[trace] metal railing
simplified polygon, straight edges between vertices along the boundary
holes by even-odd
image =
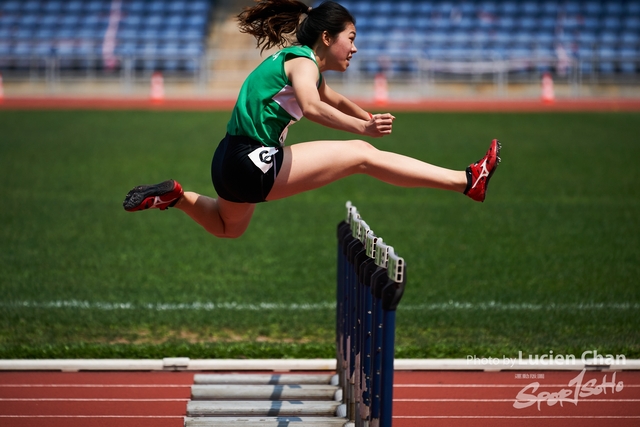
[[[481,84],[493,86],[497,94],[504,94],[510,84],[539,84],[542,73],[552,73],[555,82],[567,84],[578,95],[582,86],[601,84],[640,85],[640,56],[594,56],[585,58],[569,57],[560,60],[556,56],[536,55],[508,58],[495,55],[462,57],[458,54],[443,54],[433,58],[422,52],[405,52],[377,54],[360,51],[354,57],[347,73],[327,73],[328,80],[345,84],[370,84],[378,73],[383,72],[391,84],[419,85],[419,95],[429,97],[431,89],[441,84],[455,83],[466,84]],[[0,71],[5,82],[14,81],[44,82],[48,85],[54,86],[61,82],[120,82],[124,91],[140,83],[148,84],[151,75],[156,71],[162,71],[165,78],[192,83],[197,86],[204,87],[213,81],[237,84],[267,55],[260,57],[258,52],[254,49],[246,51],[209,51],[202,55],[180,55],[156,54],[113,56],[107,59],[101,55],[0,55]],[[215,66],[218,62],[234,63],[232,68],[223,69]]]

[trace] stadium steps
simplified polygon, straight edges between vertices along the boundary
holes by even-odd
[[[301,427],[342,426],[348,425],[345,406],[342,402],[342,391],[337,385],[337,375],[318,374],[200,374],[194,376],[191,399],[187,405],[187,415],[184,422],[185,427],[213,427],[233,425],[279,426],[286,425]]]
[[[261,57],[259,49],[256,49],[256,39],[251,35],[240,33],[236,17],[245,6],[251,6],[255,3],[251,0],[232,1],[228,0],[219,0],[216,4],[215,16],[212,22],[212,26],[207,43],[209,54],[215,59],[210,64],[208,71],[210,78],[209,86],[218,96],[226,94],[235,96],[246,77],[261,61],[277,49],[265,50]]]

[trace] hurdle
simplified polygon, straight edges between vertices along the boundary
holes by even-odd
[[[406,277],[404,260],[395,254],[394,248],[384,243],[382,239],[376,236],[351,203],[346,202],[347,216],[337,227],[338,242],[336,304],[336,374],[195,374],[184,422],[184,427],[214,427],[230,425],[290,426],[391,427],[392,413],[395,339],[395,312],[405,289]]]
[[[385,244],[382,238],[377,237],[352,204],[347,202],[347,215],[345,220],[339,223],[337,228],[338,246],[336,346],[337,368],[339,381],[344,393],[347,416],[357,426],[372,426],[391,427],[392,415],[396,309],[404,292],[406,281],[406,265],[403,258],[396,255],[393,247]]]

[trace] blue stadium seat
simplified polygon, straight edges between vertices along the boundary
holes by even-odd
[[[613,31],[606,30],[602,32],[601,32],[599,36],[598,37],[598,42],[603,45],[609,46],[614,45],[619,41],[618,35],[617,33]]]
[[[623,3],[617,1],[607,0],[604,4],[604,9],[606,14],[611,15],[620,15],[623,13],[624,9]]]
[[[68,26],[70,27],[62,27],[57,29],[55,33],[55,38],[59,40],[71,40],[75,39],[76,35],[76,28],[74,27]]]
[[[599,30],[601,25],[600,22],[600,18],[598,17],[592,16],[588,16],[583,18],[582,23],[582,28],[594,32]]]
[[[592,45],[597,42],[597,37],[595,32],[587,30],[583,30],[578,33],[576,37],[576,41],[581,45]]]
[[[498,13],[498,8],[496,2],[490,1],[484,1],[480,3],[479,8],[481,12],[494,15]]]
[[[182,34],[182,30],[178,27],[168,27],[164,29],[161,29],[159,33],[158,38],[167,42],[176,41],[181,39]]]
[[[102,0],[92,0],[85,4],[85,11],[91,13],[105,13],[110,11],[111,6],[111,2],[107,0],[108,1]]]
[[[598,1],[587,1],[584,6],[583,11],[586,15],[593,16],[598,16],[602,14],[603,10],[602,4]]]
[[[559,2],[555,1],[544,1],[541,6],[541,10],[544,15],[557,17],[559,10]]]
[[[433,11],[433,4],[430,2],[419,2],[417,6],[416,11],[417,13],[425,16],[430,16]]]
[[[128,27],[123,27],[118,29],[117,38],[120,40],[136,40],[138,37],[139,29],[135,27],[130,27],[126,26]]]
[[[53,39],[54,37],[55,31],[52,29],[48,27],[41,27],[37,29],[36,29],[34,33],[33,34],[33,38],[37,40],[46,40],[48,41]]]
[[[519,21],[517,25],[518,27],[519,28],[524,30],[529,31],[536,29],[536,31],[539,27],[539,23],[537,19],[535,17],[531,16],[523,16]]]
[[[139,36],[137,37],[141,40],[147,41],[148,42],[146,46],[150,46],[152,42],[157,40],[160,38],[161,30],[155,27],[148,27],[138,32]]]
[[[160,14],[156,11],[154,11],[155,13],[144,18],[143,21],[145,28],[150,29],[150,28],[157,29],[164,25],[165,23],[165,19],[164,15]]]
[[[491,37],[489,33],[485,31],[481,30],[478,30],[471,33],[470,34],[470,39],[473,45],[477,45],[481,46],[486,44],[490,42],[491,41]]]
[[[431,26],[431,22],[430,18],[420,15],[415,17],[412,21],[412,25],[414,26],[417,31],[424,31],[430,28]]]
[[[81,1],[68,1],[63,3],[63,10],[65,13],[74,14],[78,14],[82,11],[83,7],[83,2]]]
[[[581,3],[576,1],[567,1],[563,6],[563,10],[566,14],[573,15],[577,15],[581,13]]]
[[[393,29],[408,31],[412,30],[411,17],[404,15],[396,15],[391,17],[390,23],[390,27]]]
[[[200,14],[195,13],[191,13],[193,14],[188,15],[185,20],[185,25],[190,28],[201,29],[203,29],[207,22],[207,17]]]
[[[539,23],[540,28],[544,30],[545,31],[551,30],[555,30],[557,23],[557,18],[554,16],[549,15],[545,15],[540,18]]]
[[[63,7],[63,2],[59,1],[47,1],[41,6],[41,10],[48,14],[54,14],[59,13],[62,11]]]
[[[145,10],[146,6],[146,2],[145,2],[141,0],[131,0],[133,1],[128,1],[123,3],[122,7],[125,12],[125,13],[129,13],[142,14]]]
[[[146,7],[146,12],[152,14],[162,14],[164,13],[167,6],[166,2],[157,0],[156,0],[149,2]]]
[[[516,20],[510,16],[506,16],[502,15],[498,20],[498,28],[509,31],[515,28],[516,24]]]
[[[621,59],[620,66],[620,71],[625,74],[634,74],[640,70],[640,53],[638,49],[633,47],[622,47],[618,52]]]
[[[4,55],[7,56],[11,53],[12,49],[12,43],[5,39],[0,38],[0,57]]]
[[[476,3],[475,3],[471,1],[462,1],[462,2],[458,4],[458,6],[463,15],[468,16],[475,16],[477,13],[477,8]]]
[[[17,41],[13,46],[12,53],[10,54],[17,56],[28,57],[32,55],[32,43],[29,41]]]
[[[616,52],[612,47],[608,46],[602,46],[597,50],[597,55],[600,61],[599,64],[599,71],[604,74],[613,74],[615,71],[615,64],[614,59],[616,56]]]
[[[466,31],[454,31],[448,35],[448,41],[454,45],[465,45],[471,42],[471,33]]]
[[[24,42],[27,42],[31,40],[35,31],[34,28],[30,27],[18,27],[13,33],[13,37],[17,40]]]
[[[20,11],[21,10],[22,2],[13,0],[15,1],[7,1],[2,4],[0,4],[0,12],[5,13],[16,13]]]
[[[449,40],[449,34],[447,31],[436,29],[433,30],[426,34],[427,39],[429,43],[433,43],[437,45],[441,45],[448,42]]]
[[[22,6],[22,12],[27,13],[38,13],[40,10],[40,2],[38,1],[28,0],[30,1],[25,1]]]
[[[1,42],[9,44],[13,36],[13,31],[10,27],[0,26],[0,42]]]
[[[623,23],[622,25],[625,30],[640,31],[640,10],[637,15],[633,16],[628,16],[624,18],[623,19]]]
[[[525,16],[536,16],[540,15],[541,7],[540,3],[533,1],[526,1],[522,3],[522,14]]]
[[[640,1],[630,1],[626,3],[626,7],[624,11],[624,12],[627,16],[634,15],[640,15]]]
[[[500,3],[499,3],[497,7],[497,10],[500,15],[507,16],[515,16],[519,11],[519,4],[514,1],[504,1]]]
[[[55,45],[50,41],[46,41],[42,40],[44,41],[39,41],[33,44],[31,51],[33,55],[41,57],[47,57],[52,55],[55,51]]]
[[[614,31],[618,30],[621,26],[621,19],[617,16],[607,16],[603,19],[602,23],[602,27],[606,30]]]
[[[205,14],[209,12],[210,5],[208,1],[204,0],[192,0],[194,1],[189,1],[187,4],[187,10],[191,12],[192,13],[198,13]]]
[[[69,13],[64,15],[60,18],[59,23],[60,27],[63,28],[75,27],[79,25],[81,17],[77,14],[73,14]]]
[[[442,15],[443,16],[451,16],[453,11],[454,11],[455,6],[453,2],[447,1],[441,1],[443,2],[438,2],[434,4],[434,11]]]
[[[180,27],[184,25],[186,21],[184,16],[180,14],[175,14],[167,17],[165,24],[168,27]]]
[[[415,3],[410,1],[401,1],[397,3],[396,4],[395,12],[400,15],[411,16],[415,15]]]
[[[640,45],[640,35],[638,32],[634,31],[623,31],[620,35],[620,43],[623,45]]]
[[[171,14],[176,14],[183,13],[187,8],[187,6],[188,2],[180,0],[175,0],[170,2],[167,6],[167,12]]]

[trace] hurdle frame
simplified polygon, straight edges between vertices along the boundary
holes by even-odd
[[[348,419],[357,426],[388,427],[392,425],[393,384],[396,309],[403,295],[406,283],[406,265],[403,258],[399,257],[392,246],[385,244],[382,238],[376,236],[351,202],[346,202],[347,214],[346,219],[338,224],[337,230],[338,244],[337,265],[336,350],[337,370],[345,401]]]

